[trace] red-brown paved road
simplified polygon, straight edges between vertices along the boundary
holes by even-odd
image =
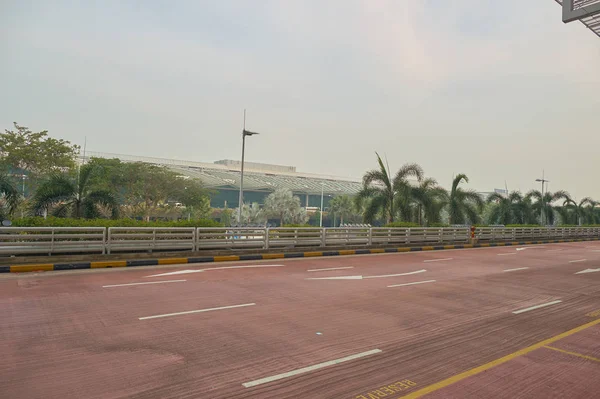
[[[574,274],[580,270],[600,268],[600,243],[581,243],[530,246],[521,251],[513,247],[398,254],[138,268],[129,269],[4,275],[0,280],[0,398],[399,398],[600,318],[600,272]],[[557,341],[550,346],[592,358],[588,359],[543,347],[428,394],[430,398],[541,397],[591,398],[600,391],[600,361],[599,324]],[[362,357],[250,387],[242,384],[366,352]],[[283,265],[278,267],[224,269],[156,277],[147,276],[178,271],[236,266]],[[248,306],[144,320],[139,318],[235,305]],[[418,272],[401,276],[312,281],[307,278],[354,276],[368,277]],[[180,282],[112,287],[102,286],[184,279]],[[555,304],[514,315],[518,310],[560,300]],[[312,269],[350,267],[350,269],[308,272]],[[433,280],[427,283],[388,288],[388,286]]]

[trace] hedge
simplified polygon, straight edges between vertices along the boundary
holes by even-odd
[[[26,217],[12,220],[12,226],[17,227],[223,227],[223,224],[210,219],[171,221],[155,221],[147,222],[128,218],[118,219],[86,219],[64,218],[49,217],[45,219],[41,217]]]

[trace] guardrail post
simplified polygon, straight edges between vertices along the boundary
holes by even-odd
[[[264,229],[264,249],[269,249],[269,240],[270,230],[268,227]]]
[[[107,232],[107,228],[105,227],[102,232],[102,254],[105,255],[106,253],[106,247],[107,241],[106,243]]]
[[[196,252],[197,244],[196,236],[197,230],[195,227],[192,231],[192,251]]]
[[[54,248],[54,231],[55,233],[54,227],[51,231],[51,238],[50,251],[48,255],[52,255],[52,252]]]
[[[152,243],[152,247],[150,251],[151,253],[152,251],[152,250],[156,248],[156,229],[153,229]]]
[[[371,226],[368,230],[368,245],[371,246],[372,246],[373,233],[373,229]]]
[[[326,228],[321,228],[321,247],[325,247],[326,245]]]

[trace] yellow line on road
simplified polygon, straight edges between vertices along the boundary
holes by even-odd
[[[600,362],[600,359],[598,358],[593,357],[573,352],[568,351],[554,347],[549,346],[545,346],[545,348],[549,349],[563,353],[579,357],[585,359],[597,362]]]
[[[411,399],[418,398],[458,382],[462,380],[480,373],[518,357],[529,353],[537,349],[544,347],[564,338],[584,330],[590,327],[600,324],[600,319],[598,319],[580,326],[520,350],[503,357],[453,376],[441,381],[428,386],[405,396],[400,397],[399,399]]]

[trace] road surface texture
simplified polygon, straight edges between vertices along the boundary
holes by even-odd
[[[600,243],[581,242],[518,247],[502,247],[413,253],[170,266],[18,274],[0,276],[0,398],[351,398],[593,398],[600,389]]]

